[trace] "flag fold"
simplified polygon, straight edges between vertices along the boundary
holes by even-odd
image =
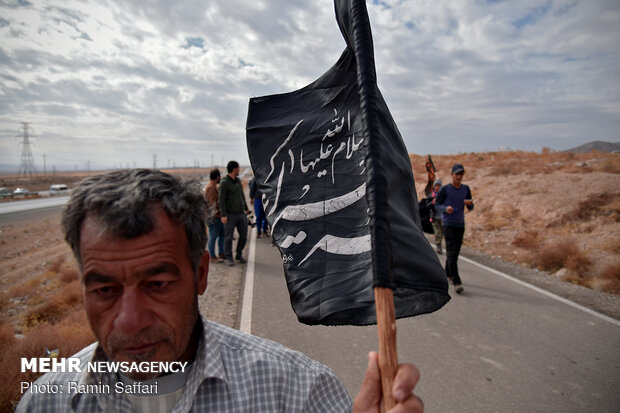
[[[365,2],[361,0],[335,0],[336,17],[347,46],[337,63],[314,83],[294,92],[250,99],[246,129],[249,157],[275,243],[281,253],[292,306],[300,321],[307,324],[344,325],[365,325],[376,323],[373,287],[393,288],[396,318],[402,318],[431,312],[440,308],[450,299],[445,273],[433,250],[421,231],[413,175],[406,147],[376,83],[372,37]]]

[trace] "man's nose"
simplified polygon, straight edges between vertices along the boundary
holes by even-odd
[[[125,288],[118,304],[119,307],[115,321],[115,327],[127,335],[134,335],[151,325],[153,321],[153,317],[148,305],[148,299],[140,289],[136,287]]]

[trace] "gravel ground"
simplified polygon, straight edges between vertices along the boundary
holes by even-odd
[[[233,328],[239,328],[240,306],[242,299],[244,277],[247,264],[243,264],[235,263],[235,266],[230,267],[223,263],[211,263],[209,269],[207,290],[203,295],[199,297],[199,307],[202,314],[208,319]],[[247,259],[247,246],[244,255]]]

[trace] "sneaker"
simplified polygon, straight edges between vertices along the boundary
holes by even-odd
[[[211,257],[210,260],[211,263],[220,263],[224,262],[224,260],[220,258],[213,256],[215,257]]]
[[[457,294],[461,294],[463,292],[464,288],[459,284],[460,285],[455,285],[455,291]]]
[[[228,266],[234,266],[234,263],[232,259],[227,259],[226,261]]]
[[[239,256],[235,259],[240,263],[243,263],[241,264],[247,263],[247,260],[242,257],[243,256]]]

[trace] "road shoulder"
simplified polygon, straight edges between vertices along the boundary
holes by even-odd
[[[497,257],[493,257],[482,252],[469,247],[463,246],[461,253],[463,256],[520,280],[528,283],[561,297],[569,300],[612,318],[620,321],[620,297],[604,292],[592,290],[585,287],[561,280],[555,276],[546,272],[523,267],[519,265],[505,261]]]

